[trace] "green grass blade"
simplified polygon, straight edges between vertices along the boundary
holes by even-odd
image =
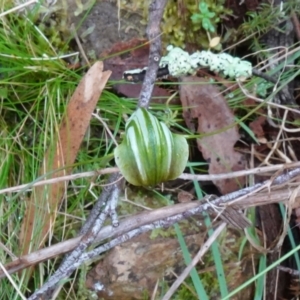
[[[209,298],[204,288],[200,278],[195,268],[193,268],[190,273],[191,278],[193,282],[194,286],[195,289],[199,298],[205,300],[209,300]],[[183,255],[186,265],[188,265],[191,263],[191,259],[190,254],[181,231],[177,223],[174,226],[176,234],[177,234],[178,241],[182,250]]]
[[[212,249],[213,258],[215,263],[217,276],[219,284],[221,296],[224,297],[229,294],[228,293],[228,289],[225,276],[223,265],[221,257],[222,257],[218,247],[217,241],[212,244],[211,251]],[[205,218],[204,221],[207,228],[211,228],[207,231],[210,237],[213,233],[212,224],[210,218],[208,214],[205,214]],[[197,197],[199,199],[203,198],[203,193],[198,182],[199,181],[193,181]],[[190,167],[190,170],[191,174],[195,174],[193,168]]]

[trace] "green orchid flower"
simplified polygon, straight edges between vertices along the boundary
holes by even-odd
[[[159,121],[157,118],[144,108],[138,108],[128,120],[125,129],[125,137],[121,144],[115,148],[114,153],[116,163],[125,179],[130,183],[137,186],[153,186],[160,183],[177,178],[183,171],[187,163],[189,150],[187,141],[183,136],[171,133],[169,129],[164,123]]]

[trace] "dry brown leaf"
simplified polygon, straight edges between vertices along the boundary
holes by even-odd
[[[256,112],[258,114],[253,121],[249,123],[249,127],[253,132],[257,138],[259,140],[263,140],[261,139],[265,138],[265,131],[264,126],[266,123],[267,118],[266,117],[266,113],[263,108],[259,108]],[[257,104],[255,100],[251,99],[248,98],[243,101],[243,105],[248,108],[251,109],[257,106]]]
[[[112,71],[107,71],[103,72],[103,63],[99,61],[94,64],[83,78],[72,96],[56,137],[48,149],[39,172],[40,176],[48,174],[44,179],[48,179],[67,175],[72,172],[72,165],[75,160],[86,131],[90,123],[91,115],[95,108],[101,94]],[[21,253],[24,255],[41,247],[48,235],[52,230],[58,208],[65,194],[68,182],[59,182],[55,184],[35,187],[32,192],[32,196],[26,203],[26,212],[23,220],[20,238]],[[57,170],[55,173],[48,173],[52,171]]]
[[[225,99],[221,94],[217,87],[206,82],[197,77],[185,77],[181,79],[183,83],[180,88],[180,96],[183,108],[183,115],[186,123],[189,129],[200,134],[207,135],[197,140],[198,148],[202,152],[203,156],[209,164],[209,174],[217,174],[241,170],[245,169],[245,161],[242,155],[234,150],[234,146],[239,138],[237,127],[233,126],[225,130],[223,129],[234,124],[234,116]],[[245,177],[240,177],[236,179],[215,180],[214,183],[223,195],[239,189],[245,184]]]
[[[259,116],[253,121],[249,124],[249,127],[258,139],[266,138],[265,137],[265,133],[263,127],[266,122],[267,119],[266,116],[260,115],[262,116]]]

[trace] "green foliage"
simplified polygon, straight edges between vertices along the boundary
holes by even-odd
[[[182,284],[175,294],[173,299],[175,300],[190,299],[196,299],[195,294],[196,296],[196,293],[191,277],[189,277],[184,281],[185,283],[186,284]]]
[[[274,20],[281,18],[282,18],[283,21],[284,14],[280,9],[279,7],[275,7],[271,4],[265,3],[261,3],[257,11],[250,11],[246,12],[247,18],[243,23],[240,28],[245,36],[249,36],[255,33],[256,34],[260,35],[268,31],[272,27],[274,26]]]
[[[152,239],[161,238],[170,238],[175,236],[174,228],[172,227],[166,229],[164,228],[159,228],[152,230],[152,231],[150,235],[151,240]]]
[[[39,170],[47,149],[57,132],[68,102],[84,72],[83,70],[71,70],[63,58],[59,56],[58,52],[50,41],[36,25],[36,16],[12,13],[1,17],[0,24],[0,66],[1,70],[0,91],[1,108],[0,123],[0,171],[0,189],[17,186],[39,180]],[[10,262],[12,257],[20,254],[19,235],[21,222],[24,214],[25,200],[32,195],[31,183],[19,193],[6,193],[0,195],[0,207],[1,211],[0,226],[0,239],[3,246],[0,250],[0,259],[3,264]],[[53,241],[57,242],[72,237],[78,230],[87,214],[86,207],[95,200],[89,189],[91,182],[90,178],[72,180],[71,188],[67,190],[66,200],[63,204],[65,214],[57,216],[52,235]],[[106,155],[112,152],[112,143],[99,121],[92,120],[89,133],[86,137],[78,155],[74,173],[89,171],[109,165],[109,159]],[[121,108],[128,112],[132,113],[130,101],[123,101],[106,90],[99,102],[102,117],[115,136],[119,130],[122,117]],[[41,269],[37,268],[33,274],[24,272],[22,276],[14,275],[13,278],[21,293],[29,293],[28,288],[34,289],[39,287],[44,275],[49,276],[57,266],[53,261],[40,265],[44,273],[40,273]],[[8,280],[2,280],[0,286],[2,299],[22,299]],[[92,189],[97,196],[100,192],[99,186]],[[127,111],[123,106],[127,103]],[[7,255],[8,251],[14,255]]]
[[[281,30],[278,26],[280,23],[290,18],[290,11],[293,10],[295,11],[297,7],[297,1],[291,0],[281,6],[274,6],[273,4],[265,3],[260,4],[256,11],[247,11],[245,20],[238,29],[236,35],[240,37],[240,39],[251,38],[251,43],[250,48],[254,51],[258,51],[263,49],[263,43],[260,37],[267,32],[272,29]],[[260,53],[261,59],[265,59],[268,54],[264,52]]]
[[[214,12],[210,12],[206,3],[204,2],[200,2],[199,7],[199,9],[200,13],[196,13],[191,16],[191,19],[194,24],[201,24],[203,28],[207,31],[215,32],[216,31],[215,27],[212,22],[216,23],[220,21],[220,19],[218,18],[214,18],[216,14]]]
[[[219,24],[223,16],[230,15],[232,11],[224,7],[225,1],[223,0],[209,0],[202,2],[198,5],[196,1],[192,0],[186,0],[181,6],[176,0],[170,0],[167,4],[163,17],[162,25],[163,39],[165,45],[171,44],[180,47],[184,47],[189,42],[197,46],[199,49],[204,48],[209,48],[209,41],[207,35],[208,30],[213,34],[216,32],[217,25]]]
[[[264,80],[257,85],[257,89],[256,91],[257,93],[260,97],[265,98],[267,97],[267,94],[268,90],[275,84],[265,81],[267,80]]]
[[[213,35],[216,34],[217,25],[221,22],[222,18],[232,14],[231,10],[225,8],[225,0],[206,0],[205,2],[192,0],[179,1],[175,0],[169,0],[164,11],[161,27],[163,43],[164,48],[170,44],[184,48],[187,43],[190,43],[196,46],[200,49],[202,48],[206,49],[209,48],[209,40],[206,32],[211,32]],[[120,0],[120,8],[130,12],[139,12],[143,17],[142,23],[146,25],[148,17],[148,2],[140,0],[135,1],[131,0]]]

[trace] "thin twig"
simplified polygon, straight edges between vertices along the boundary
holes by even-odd
[[[294,30],[296,36],[298,41],[300,41],[300,24],[297,14],[292,9],[291,15],[291,19],[293,24]]]
[[[271,62],[267,63],[266,61],[262,62],[264,65],[258,69],[261,71],[271,67],[272,65],[273,64],[280,61],[285,57],[289,57],[293,54],[299,52],[300,48],[300,46],[293,48],[290,50],[286,50],[286,47],[278,46],[280,47],[269,48],[265,50],[261,50],[251,54],[251,56],[255,55],[260,52],[270,52],[270,50],[281,48],[285,49],[279,53],[275,53],[277,54],[271,57],[274,57]],[[283,53],[285,54],[281,56],[277,56],[281,53]]]
[[[226,226],[226,223],[223,223],[214,230],[214,232],[209,238],[202,246],[199,251],[188,266],[185,269],[182,273],[174,282],[168,291],[161,300],[169,300],[178,288],[183,281],[188,277],[191,271],[197,264],[204,255],[209,249],[212,244],[220,234]]]
[[[298,276],[300,275],[300,271],[298,270],[293,269],[279,265],[278,264],[277,269],[278,269],[282,271],[286,272],[294,276]]]
[[[31,0],[27,2],[19,5],[20,6],[13,7],[13,8],[1,13],[0,16],[0,18],[8,14],[16,11],[19,10],[23,9],[25,7],[35,3],[38,3],[38,0]]]
[[[262,99],[254,96],[249,93],[243,86],[240,81],[237,81],[238,84],[245,96],[246,96],[249,98],[261,103],[265,103],[271,106],[287,110],[292,112],[296,114],[300,114],[300,110],[291,108],[285,105],[278,104],[270,101],[265,100],[267,99]]]
[[[71,31],[74,37],[77,44],[78,48],[79,49],[82,56],[88,66],[91,67],[91,64],[86,54],[78,36],[74,23],[72,23],[71,26]]]
[[[11,284],[16,291],[17,291],[18,295],[22,300],[26,300],[26,298],[22,293],[20,290],[19,286],[18,285],[11,276],[10,276],[1,262],[0,260],[0,268],[8,279]]]
[[[295,163],[283,164],[278,164],[271,166],[253,168],[248,170],[244,170],[227,173],[205,175],[182,173],[178,178],[185,180],[210,181],[219,180],[230,178],[233,178],[250,175],[262,175],[270,172],[274,172],[280,170],[286,170],[292,168],[300,167],[300,162],[293,162]],[[74,180],[76,179],[97,176],[104,174],[108,174],[120,172],[116,166],[111,168],[101,169],[100,170],[85,172],[64,176],[58,177],[51,179],[36,181],[0,190],[0,194],[10,193],[14,192],[27,191],[32,187],[44,185],[57,183],[57,182]]]
[[[151,97],[157,75],[159,65],[161,48],[160,23],[167,0],[153,0],[149,7],[149,20],[147,30],[147,35],[150,42],[149,59],[148,66],[143,84],[139,98],[138,106],[140,107],[147,108],[151,100]]]
[[[3,189],[0,190],[0,194],[10,193],[15,192],[23,192],[27,191],[33,187],[50,184],[52,184],[63,181],[68,181],[77,179],[82,178],[97,176],[107,174],[115,173],[119,172],[119,170],[116,166],[115,168],[108,168],[95,171],[84,172],[76,174],[69,175],[58,177],[53,178],[45,180],[39,180],[46,177],[50,174],[48,173],[36,179],[35,181],[17,186],[12,187]]]

